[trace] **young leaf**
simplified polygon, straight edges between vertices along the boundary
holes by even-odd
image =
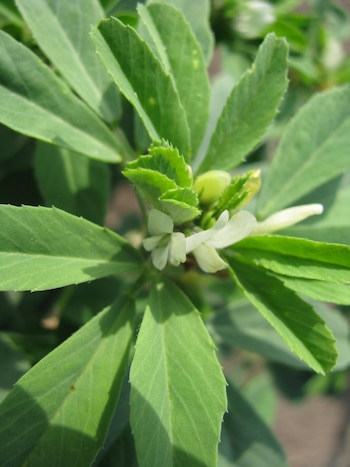
[[[132,27],[126,26],[115,18],[100,22],[99,27],[92,30],[92,37],[95,43],[99,57],[115,81],[123,95],[135,108],[147,130],[152,141],[163,138],[168,140],[185,155],[186,161],[191,159],[190,135],[185,112],[181,104],[178,93],[174,86],[171,76],[165,72],[162,66],[149,47]]]
[[[219,461],[218,466],[234,466],[287,467],[286,459],[282,449],[275,437],[267,425],[263,421],[250,404],[242,397],[237,389],[230,383],[227,389],[228,397],[228,413],[225,414],[221,439],[219,446],[219,458],[222,462]]]
[[[55,146],[40,142],[37,146],[34,165],[36,179],[47,206],[54,206],[76,215],[78,215],[101,225],[103,224],[109,194],[110,178],[110,172],[106,164],[99,161],[94,160]]]
[[[249,199],[260,189],[260,171],[253,170],[240,176],[239,175],[232,177],[230,184],[224,191],[218,200],[214,209],[216,213],[221,213],[226,209],[231,211],[248,203]]]
[[[320,280],[330,282],[346,283],[350,282],[350,247],[345,245],[331,244],[297,238],[274,235],[265,236],[247,237],[238,244],[235,245],[235,251],[239,252],[244,258],[248,258],[256,265],[283,275],[302,278]]]
[[[98,226],[82,218],[78,218],[58,209],[26,206],[20,207],[1,205],[0,210],[0,290],[44,290],[89,281],[97,278],[139,269],[141,258],[129,243],[113,232]]]
[[[182,224],[191,220],[199,215],[200,211],[197,207],[199,202],[197,194],[192,188],[192,178],[183,157],[178,153],[177,149],[169,146],[164,147],[158,146],[152,146],[149,151],[149,155],[141,156],[134,161],[128,163],[123,173],[136,187],[140,192],[151,204],[155,208],[168,214],[173,220],[175,225]]]
[[[202,51],[182,12],[166,3],[156,3],[145,7],[139,4],[138,11],[140,16],[139,31],[142,36],[148,43],[161,62],[165,71],[173,78],[175,90],[177,89],[181,103],[185,110],[190,131],[192,152],[196,152],[203,138],[207,123],[209,113],[210,93],[209,81]],[[181,51],[181,60],[179,60],[179,51]]]
[[[147,4],[158,3],[168,3],[181,10],[196,37],[196,38],[202,49],[207,65],[209,65],[212,55],[214,40],[213,34],[210,25],[210,4],[209,0],[191,0],[191,2],[184,0],[148,0]]]
[[[320,185],[340,174],[350,167],[348,152],[350,141],[350,119],[348,102],[350,98],[350,84],[341,88],[336,88],[320,94],[313,96],[290,123],[287,128],[264,178],[260,195],[258,201],[258,215],[262,218],[293,203],[299,198],[305,195]]]
[[[96,55],[95,49],[90,37],[90,31],[91,25],[95,25],[105,16],[98,0],[76,0],[72,2],[67,2],[62,8],[60,0],[36,0],[29,2],[25,0],[17,0],[16,4],[42,50],[81,98],[106,121],[113,121],[119,118],[121,110],[119,94],[114,84]]]
[[[0,46],[2,51],[0,55],[0,99],[2,106],[0,121],[7,126],[19,132],[88,156],[100,160],[117,163],[121,160],[121,149],[113,135],[92,110],[85,106],[54,72],[40,61],[32,52],[0,30]]]
[[[238,165],[256,145],[264,134],[274,117],[287,85],[286,73],[287,67],[287,44],[284,39],[276,38],[273,34],[269,34],[260,48],[253,65],[242,77],[238,84],[234,87],[226,103],[211,139],[208,151],[199,169],[200,173],[212,169],[228,170]]]
[[[232,277],[248,299],[283,338],[293,352],[317,372],[323,374],[332,369],[335,365],[338,353],[335,347],[335,339],[324,322],[315,312],[312,306],[302,300],[292,291],[284,286],[281,280],[263,271],[247,265],[231,258],[227,258],[231,268]]]
[[[192,185],[192,177],[183,156],[179,154],[178,150],[168,145],[160,145],[154,144],[149,150],[149,154],[145,156],[141,156],[137,159],[127,164],[124,174],[130,173],[129,170],[141,168],[147,169],[153,171],[158,172],[164,175],[170,180],[174,182],[174,186],[178,185],[181,187],[186,187],[190,188]]]
[[[154,285],[137,340],[135,354],[131,369],[131,420],[140,466],[164,467],[169,466],[190,466],[196,467],[216,465],[217,452],[222,416],[226,406],[225,381],[219,364],[215,356],[215,349],[199,314],[187,298],[176,286],[169,282]]]
[[[19,380],[14,388],[0,406],[0,433],[1,441],[0,462],[1,466],[28,465],[64,465],[68,460],[71,465],[91,465],[98,451],[103,445],[119,393],[128,361],[129,350],[134,330],[134,308],[130,300],[123,299],[104,310],[43,359]]]

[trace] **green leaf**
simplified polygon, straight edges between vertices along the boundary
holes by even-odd
[[[162,66],[149,47],[132,27],[126,25],[114,18],[100,22],[99,28],[92,28],[92,37],[95,43],[99,57],[115,81],[123,95],[135,108],[147,130],[152,141],[163,139],[168,140],[183,153],[188,161],[191,157],[190,135],[185,112],[181,104],[178,93],[174,86],[171,76],[165,72]]]
[[[109,130],[95,114],[58,78],[52,70],[41,62],[32,52],[0,30],[0,45],[2,52],[0,56],[0,100],[2,104],[2,110],[0,114],[0,122],[19,132],[80,153],[93,158],[116,163],[121,160],[120,149],[117,141]]]
[[[196,38],[202,49],[207,65],[210,63],[214,44],[214,39],[212,31],[210,27],[210,8],[211,6],[209,0],[191,0],[191,2],[184,0],[148,0],[147,4],[158,3],[165,3],[170,4],[182,11],[184,16],[188,22]]]
[[[242,77],[238,84],[234,87],[226,103],[211,139],[208,151],[199,169],[199,173],[212,169],[230,170],[244,160],[247,155],[259,142],[276,114],[279,105],[287,85],[286,73],[287,67],[287,44],[284,39],[276,38],[273,34],[269,34],[260,48],[253,65]]]
[[[129,350],[134,330],[134,308],[130,300],[121,299],[118,303],[108,307],[37,364],[17,382],[14,388],[0,406],[0,434],[2,441],[0,460],[1,466],[28,465],[46,465],[63,466],[69,458],[69,464],[83,467],[91,464],[98,451],[103,445],[119,393],[128,361]]]
[[[323,243],[304,239],[273,235],[264,236],[248,237],[235,245],[234,249],[242,255],[242,257],[247,258],[257,266],[265,268],[282,275],[340,283],[345,283],[350,282],[350,247],[343,245]]]
[[[191,188],[178,188],[171,190],[171,189],[159,197],[160,209],[168,213],[173,220],[175,225],[183,224],[196,218],[201,212],[196,206],[198,202],[197,194]]]
[[[95,25],[105,16],[98,0],[77,0],[65,3],[63,8],[60,0],[35,0],[31,2],[24,0],[16,0],[16,4],[42,50],[81,98],[96,112],[105,120],[112,121],[119,118],[121,110],[119,95],[114,84],[96,55],[94,46],[89,34],[91,25]]]
[[[139,5],[138,9],[140,20],[138,29],[141,35],[152,48],[154,53],[159,59],[166,73],[171,76],[180,98],[181,103],[185,110],[190,131],[192,152],[196,152],[203,138],[207,123],[209,113],[210,93],[210,86],[205,63],[201,48],[183,15],[179,10],[166,3],[156,3],[146,7]],[[181,49],[181,60],[179,60],[179,53]]]
[[[323,303],[311,301],[318,315],[324,320],[336,339],[337,349],[339,354],[333,371],[341,371],[349,368],[350,362],[350,340],[349,338],[350,334],[349,323],[347,318],[341,311],[334,308],[333,306]]]
[[[97,278],[139,269],[141,258],[129,243],[113,232],[98,226],[82,218],[78,218],[55,208],[31,207],[27,206],[19,207],[1,205],[0,210],[0,290],[44,290],[89,281]]]
[[[257,175],[257,171],[253,170],[241,175],[237,175],[232,178],[229,186],[224,191],[218,200],[214,209],[216,213],[222,213],[225,209],[232,211],[238,207],[244,206],[260,187],[260,171]]]
[[[153,171],[158,172],[164,175],[170,180],[174,182],[174,186],[178,185],[181,187],[192,187],[192,177],[188,167],[182,155],[180,155],[178,150],[164,143],[163,145],[153,144],[149,150],[149,155],[141,156],[137,159],[127,164],[124,174],[129,173],[129,170],[141,168],[147,169]]]
[[[258,202],[258,213],[260,217],[264,217],[291,204],[317,187],[340,174],[350,167],[350,161],[348,155],[348,150],[350,143],[350,118],[348,104],[350,97],[350,85],[340,88],[336,88],[313,96],[289,124],[278,147],[271,164],[266,172]]]
[[[335,341],[333,336],[322,319],[316,314],[312,306],[302,300],[292,291],[284,286],[281,280],[265,272],[232,259],[228,259],[231,269],[232,276],[247,298],[283,338],[293,352],[317,372],[323,374],[332,369],[335,365],[338,353],[335,347]]]
[[[140,466],[166,467],[171,466],[184,466],[199,467],[216,465],[217,452],[222,416],[226,406],[225,381],[219,364],[215,356],[215,348],[198,312],[187,298],[176,286],[169,282],[156,284],[152,289],[149,304],[146,309],[137,341],[134,359],[131,368],[131,420]]]
[[[54,206],[102,225],[104,220],[109,195],[110,181],[110,173],[106,164],[83,156],[79,154],[71,152],[67,150],[43,143],[39,143],[35,156],[35,175],[41,192],[45,200],[46,205],[50,206]]]
[[[170,146],[163,147],[155,145],[150,148],[149,155],[141,156],[134,161],[128,163],[123,173],[136,187],[145,198],[151,203],[152,207],[164,212],[172,217],[175,225],[182,224],[191,220],[199,215],[200,211],[197,207],[199,202],[197,194],[192,188],[192,178],[184,159],[179,153],[177,149]]]
[[[269,428],[263,421],[250,404],[244,399],[236,388],[230,383],[227,389],[228,395],[228,413],[225,414],[221,439],[219,446],[219,458],[218,467],[226,467],[230,466],[235,467],[253,466],[266,467],[287,467],[286,458],[280,445]]]
[[[340,284],[315,280],[308,280],[292,277],[282,276],[281,274],[280,278],[288,288],[292,289],[298,293],[315,300],[333,303],[343,305],[350,305],[350,288],[348,283],[344,284]]]

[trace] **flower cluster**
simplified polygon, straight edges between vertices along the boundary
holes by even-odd
[[[250,235],[261,235],[273,232],[290,226],[303,220],[312,215],[323,213],[323,206],[319,204],[310,204],[286,209],[276,213],[261,222],[257,222],[256,218],[250,212],[242,210],[235,213],[230,217],[229,212],[225,209],[211,228],[191,233],[188,237],[181,232],[174,232],[174,223],[170,216],[155,209],[150,210],[148,222],[148,230],[151,236],[143,240],[143,247],[151,253],[152,262],[157,269],[162,270],[169,263],[175,266],[185,262],[187,254],[193,254],[199,266],[204,272],[213,273],[227,268],[227,264],[220,256],[217,251],[235,243]]]

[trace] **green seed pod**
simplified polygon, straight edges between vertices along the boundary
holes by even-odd
[[[198,195],[201,203],[206,205],[210,205],[217,201],[223,192],[230,183],[231,179],[231,176],[228,172],[219,170],[213,170],[205,173],[201,175],[195,180],[194,184],[194,188]]]

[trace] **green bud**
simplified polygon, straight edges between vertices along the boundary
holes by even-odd
[[[219,170],[213,170],[205,173],[201,175],[195,180],[194,185],[194,189],[198,194],[200,202],[207,205],[213,204],[220,197],[223,192],[231,182],[231,176],[228,172]]]

